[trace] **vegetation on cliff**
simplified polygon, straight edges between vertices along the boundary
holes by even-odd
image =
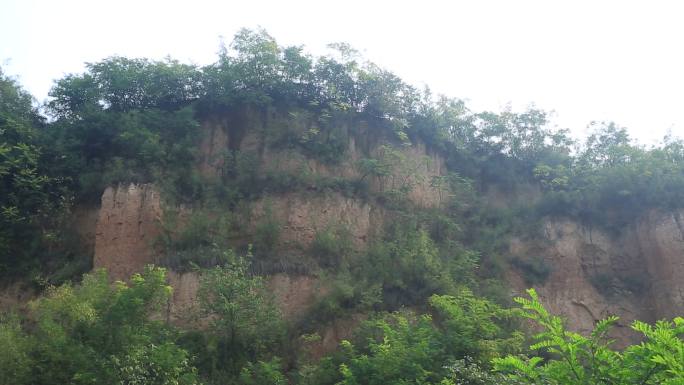
[[[567,216],[618,231],[647,208],[681,208],[684,201],[684,142],[666,137],[661,146],[646,148],[631,141],[625,129],[612,124],[595,124],[594,134],[579,144],[564,131],[551,127],[544,111],[471,112],[462,101],[436,96],[408,85],[392,73],[362,60],[347,44],[333,44],[330,56],[311,57],[300,47],[281,47],[265,31],[243,31],[220,50],[216,63],[202,67],[177,62],[113,57],[87,65],[85,73],[68,75],[54,83],[49,103],[39,109],[15,81],[0,72],[0,278],[28,276],[46,293],[20,315],[5,315],[0,323],[0,382],[18,384],[105,383],[134,384],[388,384],[682,384],[682,319],[650,326],[637,322],[632,327],[644,335],[645,342],[617,352],[604,337],[615,319],[603,320],[589,338],[567,331],[561,319],[547,313],[532,290],[530,300],[519,299],[525,314],[545,329],[528,348],[502,282],[505,261],[501,252],[507,236],[527,230],[545,216]],[[169,205],[157,244],[164,266],[201,273],[200,305],[205,327],[193,331],[165,323],[160,308],[170,295],[162,268],[152,268],[112,286],[102,270],[79,277],[89,268],[71,241],[65,221],[74,206],[95,202],[105,187],[119,183],[153,183],[161,188]],[[345,226],[319,228],[310,245],[280,250],[281,227],[267,202],[257,223],[246,220],[249,202],[293,191],[303,194],[339,194],[381,208],[387,220],[362,250],[355,247]],[[326,279],[326,290],[308,312],[293,322],[283,320],[258,273],[314,274]],[[343,163],[350,154],[350,138],[358,139],[362,154],[349,177],[281,170],[260,172],[259,156],[276,150],[297,154],[328,168]],[[439,206],[421,207],[411,200],[417,166],[400,151],[419,142],[445,159],[447,171],[426,182],[439,193]],[[312,353],[321,326],[356,313],[366,317],[354,336],[323,359]],[[204,126],[220,117],[234,123],[210,173],[202,170]],[[503,208],[485,203],[490,191],[510,193],[532,186],[540,198]],[[509,261],[534,284],[548,277],[549,267],[533,259]],[[249,134],[258,138],[257,150],[247,151],[239,145]]]

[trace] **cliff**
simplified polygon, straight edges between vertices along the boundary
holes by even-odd
[[[102,196],[100,209],[96,226],[93,265],[95,269],[106,268],[113,279],[127,279],[132,273],[142,271],[144,266],[155,262],[155,257],[154,243],[160,231],[161,209],[161,202],[159,194],[153,186],[149,185],[136,186],[132,184],[128,186],[109,187],[105,190]]]
[[[538,258],[551,269],[548,278],[537,287],[541,298],[551,311],[565,315],[573,328],[581,332],[592,331],[595,322],[610,315],[620,316],[619,328],[615,337],[623,344],[635,337],[627,326],[635,319],[651,322],[681,314],[684,310],[683,290],[684,286],[684,238],[680,222],[681,212],[666,212],[651,210],[618,234],[611,234],[596,228],[592,228],[567,219],[545,220],[541,234],[531,239],[513,239],[510,246],[511,255],[521,259]],[[508,275],[519,295],[528,284],[518,270],[512,270]]]
[[[346,149],[339,162],[327,162],[295,149],[285,149],[273,146],[267,134],[274,127],[288,126],[301,134],[316,124],[310,116],[296,117],[245,110],[207,118],[202,125],[202,137],[197,168],[206,178],[220,178],[229,166],[227,155],[238,152],[254,160],[252,173],[262,175],[284,175],[289,178],[304,178],[304,190],[269,193],[240,203],[236,210],[243,214],[241,243],[253,236],[259,223],[268,220],[276,224],[279,237],[274,248],[280,255],[301,253],[309,248],[319,232],[339,225],[347,231],[352,249],[363,252],[372,238],[379,236],[384,224],[392,221],[392,215],[380,200],[338,191],[317,189],[313,184],[325,178],[348,181],[366,180],[370,194],[380,198],[384,192],[406,188],[408,201],[418,209],[440,208],[444,203],[445,192],[432,183],[433,179],[447,174],[444,158],[418,141],[409,147],[369,134],[366,122],[342,123],[339,130]],[[549,277],[541,283],[534,283],[549,308],[567,317],[572,328],[582,332],[590,331],[596,321],[609,315],[620,315],[622,327],[636,319],[651,321],[684,313],[684,241],[679,212],[664,212],[651,210],[617,236],[567,219],[545,219],[541,232],[530,237],[510,239],[509,256],[522,261],[535,259],[550,269]],[[103,193],[95,232],[94,251],[94,268],[108,268],[113,279],[125,279],[148,263],[159,263],[160,251],[156,246],[167,206],[157,185],[130,185],[111,186]],[[326,291],[326,282],[321,282],[316,275],[277,272],[269,277],[269,284],[286,318],[295,321]],[[195,304],[199,278],[197,273],[171,272],[170,281],[175,290],[167,317],[182,323]],[[366,175],[358,164],[365,159],[386,160],[389,172],[382,176]],[[514,293],[519,295],[531,284],[519,269],[512,268],[505,274]],[[326,340],[335,340],[334,336],[347,335],[339,322],[322,332]],[[622,343],[632,338],[628,328],[623,327],[616,336]],[[502,196],[498,202],[515,198]],[[328,341],[326,350],[335,344]],[[530,198],[516,197],[520,202]],[[193,209],[184,206],[185,213]]]
[[[445,193],[431,183],[432,179],[447,174],[444,159],[421,143],[407,146],[367,134],[367,123],[361,121],[354,129],[342,124],[339,130],[346,149],[342,158],[334,162],[327,162],[296,149],[276,147],[269,142],[268,130],[293,124],[297,130],[307,130],[313,124],[308,117],[296,118],[244,109],[223,115],[207,118],[202,125],[197,168],[203,177],[209,180],[219,179],[226,175],[229,162],[239,156],[251,160],[249,172],[255,175],[283,175],[287,178],[304,180],[304,185],[290,191],[279,191],[262,194],[239,201],[237,207],[227,209],[219,203],[216,209],[209,209],[208,216],[217,216],[221,210],[239,219],[239,236],[231,238],[234,247],[243,247],[254,238],[260,224],[268,222],[277,226],[277,243],[273,247],[276,260],[288,254],[297,256],[308,252],[318,233],[342,229],[352,251],[361,253],[368,247],[370,240],[381,235],[384,223],[392,218],[382,201],[383,194],[404,188],[408,203],[419,208],[436,208],[443,204]],[[150,184],[142,185],[130,184],[108,187],[103,194],[97,221],[94,249],[94,268],[106,268],[113,280],[124,280],[147,264],[162,262],[162,251],[159,246],[160,235],[165,231],[165,212],[179,213],[171,231],[172,237],[183,229],[195,208],[191,205],[180,205],[164,200],[162,188]],[[296,322],[306,315],[308,310],[328,292],[329,282],[322,281],[317,274],[274,271],[266,279],[286,320]],[[196,324],[197,296],[201,275],[195,272],[169,271],[169,282],[174,289],[172,299],[167,308],[166,318],[178,324]],[[352,327],[365,317],[361,314],[352,314],[349,319],[337,320],[319,330],[322,339],[311,347],[313,354],[319,357],[335,348],[340,339],[349,337]],[[322,180],[340,184],[364,182],[369,188],[365,194],[350,193],[330,188],[319,189],[314,185]],[[359,164],[364,159],[379,159],[387,171],[386,175],[365,175]]]

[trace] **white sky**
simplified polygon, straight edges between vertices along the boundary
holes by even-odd
[[[363,52],[365,56],[417,86],[428,85],[435,92],[466,99],[473,110],[499,110],[509,103],[518,111],[533,103],[540,108],[555,111],[554,122],[582,136],[590,120],[613,120],[626,127],[644,144],[661,138],[669,128],[676,136],[684,135],[684,2],[672,1],[546,0],[396,1],[282,1],[246,0],[239,1],[65,0],[0,0],[0,63],[8,74],[16,76],[40,101],[45,99],[53,80],[71,72],[81,72],[85,61],[96,61],[113,54],[161,58],[167,55],[202,65],[214,61],[221,35],[229,41],[239,28],[262,26],[283,45],[303,44],[310,53],[321,54],[326,43],[344,41]]]

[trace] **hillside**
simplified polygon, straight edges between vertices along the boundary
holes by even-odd
[[[599,124],[583,144],[572,141],[567,132],[550,126],[544,111],[471,112],[464,103],[418,90],[339,43],[331,56],[313,58],[297,47],[280,47],[269,34],[244,30],[220,53],[217,62],[204,68],[177,62],[114,57],[88,64],[86,73],[68,75],[56,82],[49,103],[40,110],[15,81],[2,75],[0,86],[0,206],[0,276],[2,280],[0,343],[8,347],[0,356],[0,383],[98,383],[381,384],[392,383],[441,384],[558,383],[682,383],[682,319],[648,328],[635,320],[652,323],[684,314],[684,235],[679,218],[684,207],[684,142],[667,137],[659,147],[646,148],[631,141],[626,130],[611,123]],[[531,287],[530,300],[518,300],[538,326],[518,321],[512,299]],[[529,348],[532,333],[547,329],[540,346]],[[537,303],[567,319],[568,332]],[[614,338],[622,356],[611,349],[604,336]]]

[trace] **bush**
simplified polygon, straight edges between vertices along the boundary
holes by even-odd
[[[0,352],[0,384],[29,384],[31,379],[32,369],[34,362],[32,362],[31,351],[35,342],[21,329],[20,320],[15,316],[9,315],[0,318],[0,345],[4,347]]]
[[[206,267],[218,265],[225,263],[223,251],[230,247],[231,238],[235,235],[235,227],[234,218],[231,213],[222,213],[218,210],[204,209],[196,209],[187,215],[183,215],[177,211],[171,210],[166,210],[162,227],[162,231],[155,243],[161,249],[162,255],[159,260],[160,264],[181,271],[185,271],[197,267]]]
[[[274,358],[270,361],[260,361],[256,363],[248,363],[242,370],[240,374],[239,381],[239,385],[287,385],[288,381],[282,372],[281,364],[279,359]]]
[[[353,276],[347,271],[343,270],[334,275],[325,274],[321,278],[321,282],[325,282],[325,293],[317,298],[315,302],[307,312],[306,316],[301,319],[300,325],[303,330],[312,330],[316,326],[324,325],[337,319],[344,318],[352,314],[370,311],[382,302],[382,288],[379,283],[372,281],[367,281],[362,278]]]
[[[325,229],[317,231],[310,246],[309,253],[320,261],[321,267],[335,269],[340,267],[344,260],[352,251],[352,242],[351,235],[348,229],[340,226],[330,226]]]
[[[511,259],[511,263],[522,272],[523,277],[527,285],[541,285],[545,283],[552,271],[552,269],[543,257],[532,257],[525,259],[516,256]]]
[[[274,214],[271,205],[266,203],[262,220],[255,225],[254,242],[255,255],[258,257],[268,256],[269,253],[273,252],[280,239],[281,231],[281,226]]]
[[[249,260],[238,256],[233,251],[226,251],[226,258],[229,262],[222,266],[217,266],[202,273],[198,295],[202,311],[211,321],[206,343],[194,345],[201,350],[197,353],[215,358],[199,368],[201,373],[215,381],[223,383],[236,379],[248,363],[274,358],[275,354],[282,349],[285,333],[284,323],[272,296],[266,289],[264,280],[258,276],[254,276],[249,273]]]
[[[563,319],[548,312],[540,302],[536,290],[528,290],[529,298],[518,297],[514,300],[522,306],[522,315],[531,320],[541,327],[542,331],[534,336],[535,343],[530,346],[530,350],[541,350],[543,357],[508,356],[504,358],[498,358],[493,361],[496,370],[505,374],[511,379],[523,384],[575,385],[592,384],[665,384],[674,385],[681,384],[684,377],[684,365],[682,359],[684,348],[684,319],[676,318],[671,322],[663,320],[652,326],[639,321],[632,322],[631,328],[644,335],[644,341],[635,345],[631,345],[620,351],[611,349],[612,340],[608,338],[608,334],[618,321],[618,317],[612,316],[597,322],[593,331],[587,337],[568,330]]]
[[[111,284],[104,269],[83,276],[82,285],[65,284],[59,287],[51,287],[44,296],[31,303],[28,317],[23,323],[28,326],[25,330],[16,319],[3,319],[0,323],[0,339],[5,354],[0,354],[0,380],[4,384],[103,384],[126,383],[197,385],[199,381],[186,351],[175,344],[173,331],[162,322],[152,320],[153,315],[158,315],[162,305],[168,300],[171,290],[166,284],[165,270],[148,266],[142,274],[133,274],[128,285],[122,282]]]
[[[469,369],[475,369],[470,365],[477,365],[481,373],[488,369],[490,358],[519,350],[521,334],[511,334],[498,326],[497,322],[509,317],[511,313],[486,300],[477,297],[467,290],[461,290],[453,296],[434,296],[429,300],[434,315],[420,314],[405,310],[392,313],[375,314],[362,324],[352,341],[342,341],[339,352],[322,361],[313,369],[306,367],[304,383],[337,384],[452,384],[451,379],[461,382],[464,378],[455,376],[455,370],[465,369],[459,365],[469,351]],[[493,374],[491,378],[499,377]]]

